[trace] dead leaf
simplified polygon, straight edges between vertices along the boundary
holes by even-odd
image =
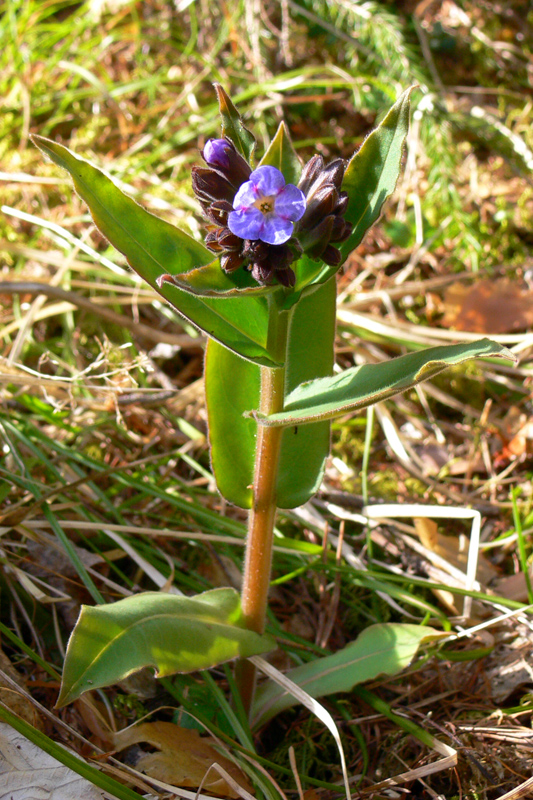
[[[159,748],[159,752],[145,754],[141,757],[136,766],[148,775],[164,782],[188,788],[199,788],[212,764],[216,763],[225,769],[234,780],[248,792],[253,794],[253,789],[242,771],[231,761],[216,750],[213,746],[215,740],[210,737],[200,737],[199,731],[182,728],[170,722],[156,722],[154,723],[143,723],[119,732],[115,736],[115,747],[120,750],[137,743],[144,742],[154,747]],[[204,790],[229,798],[240,797],[232,788],[215,770],[211,770],[203,786]]]
[[[533,683],[533,669],[532,665],[533,651],[530,632],[525,626],[518,626],[518,630],[509,631],[506,635],[500,636],[500,641],[485,661],[485,675],[489,682],[492,698],[499,705],[504,704],[506,700],[518,690],[525,692]]]
[[[496,595],[515,601],[525,603],[529,603],[529,597],[528,588],[525,575],[522,571],[515,574],[502,577],[492,587]],[[533,583],[533,568],[529,566],[529,578]]]
[[[0,800],[73,800],[103,800],[105,794],[87,780],[46,753],[6,723],[0,723]]]
[[[482,280],[469,287],[459,282],[452,284],[446,291],[444,297],[445,313],[442,322],[443,326],[458,330],[480,333],[506,333],[525,329],[533,325],[533,292],[504,279],[494,281]]]
[[[454,567],[466,572],[468,558],[469,540],[463,536],[454,536],[444,535],[439,532],[437,523],[433,519],[423,518],[415,518],[414,523],[416,531],[422,543],[425,547],[445,560]],[[494,577],[498,575],[498,571],[483,553],[479,553],[476,578],[483,586],[491,582]]]
[[[504,440],[504,446],[500,457],[507,459],[518,458],[524,456],[531,456],[533,453],[533,418],[525,413],[516,406],[511,406],[508,410],[501,424],[501,433]]]
[[[0,674],[0,700],[12,711],[38,730],[43,730],[40,716],[36,708],[28,698],[23,694],[16,691],[10,683]],[[25,689],[25,682],[23,677],[12,665],[9,659],[0,648],[0,672],[4,672],[23,689]]]

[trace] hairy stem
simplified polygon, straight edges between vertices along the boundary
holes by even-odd
[[[283,428],[258,426],[253,494],[253,502],[249,517],[241,602],[246,626],[258,633],[264,633],[271,571],[273,538],[276,509],[276,500],[279,458]],[[285,390],[285,367],[274,369],[261,367],[260,411],[265,414],[275,413],[283,409]],[[279,311],[273,303],[271,307],[269,336],[273,339],[272,343],[274,351],[280,360],[284,361],[287,347],[288,323],[288,313]],[[250,713],[255,687],[255,666],[244,659],[238,664],[236,678],[244,708]]]

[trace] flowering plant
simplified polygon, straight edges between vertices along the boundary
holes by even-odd
[[[34,136],[34,142],[60,166],[67,169],[100,230],[127,258],[130,265],[186,318],[208,335],[205,382],[212,467],[221,494],[231,503],[250,510],[242,596],[231,589],[217,589],[192,598],[150,592],[96,608],[84,607],[69,642],[59,703],[68,703],[85,691],[117,681],[147,664],[156,667],[158,676],[208,668],[239,656],[237,683],[245,708],[253,708],[254,667],[245,657],[269,651],[276,643],[264,632],[276,507],[291,508],[305,503],[318,489],[330,449],[330,420],[400,393],[452,365],[477,356],[513,357],[490,340],[433,348],[374,365],[361,365],[334,375],[336,272],[376,219],[395,187],[400,170],[409,117],[409,92],[404,93],[348,163],[339,158],[328,164],[317,154],[303,167],[283,123],[257,166],[253,164],[255,142],[223,88],[217,86],[223,137],[209,140],[201,153],[206,166],[193,167],[192,186],[206,219],[205,244],[145,211],[96,168],[53,141]]]

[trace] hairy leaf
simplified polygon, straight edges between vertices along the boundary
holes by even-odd
[[[79,195],[88,205],[96,225],[115,247],[124,254],[132,268],[185,317],[206,333],[243,357],[267,366],[277,365],[268,352],[266,342],[268,321],[266,300],[263,296],[210,297],[191,294],[191,287],[177,286],[167,275],[177,277],[213,262],[213,253],[185,233],[148,212],[120,190],[113,181],[100,170],[53,141],[34,136],[34,143],[57,164],[69,172]],[[232,283],[221,271],[216,280],[224,287],[232,286],[239,288],[238,280]]]
[[[342,189],[347,192],[350,198],[345,216],[354,226],[351,235],[340,248],[344,258],[359,245],[365,234],[378,218],[384,203],[394,190],[401,170],[405,141],[409,127],[409,116],[411,87],[403,93],[377,128],[368,136],[359,150],[352,158],[345,172]]]
[[[311,381],[300,385],[288,395],[283,412],[264,417],[257,412],[252,412],[259,424],[271,426],[285,426],[298,425],[336,418],[352,411],[369,406],[398,394],[438,374],[447,368],[477,357],[503,358],[513,361],[517,360],[510,351],[489,339],[483,339],[475,342],[435,347],[402,356],[377,364],[357,366],[332,377]]]
[[[243,508],[251,507],[257,422],[243,415],[251,407],[259,408],[260,367],[242,359],[213,341],[209,341],[206,354],[205,381],[212,466],[219,490],[228,501]],[[333,369],[333,344],[335,328],[335,305],[336,287],[334,280],[301,300],[292,313],[287,361],[286,387],[289,392],[307,378],[331,375]],[[320,484],[330,445],[330,425],[328,421],[299,428],[290,427],[283,433],[278,476],[277,505],[283,508],[292,508],[303,504],[316,492]]]
[[[422,642],[448,635],[431,628],[418,625],[398,623],[381,623],[369,627],[362,632],[357,639],[333,655],[322,657],[288,671],[285,675],[315,699],[334,693],[350,691],[354,685],[384,675],[393,675],[401,671],[411,662]],[[297,701],[275,682],[269,681],[258,688],[252,712],[252,725],[257,728],[282,711],[294,705]]]
[[[260,635],[244,628],[239,596],[235,589],[223,588],[205,592],[192,598],[156,592],[149,592],[129,597],[114,603],[93,607],[84,605],[68,645],[58,706],[66,705],[88,690],[116,683],[144,666],[154,666],[158,677],[164,677],[177,672],[187,672],[206,669],[239,656],[247,656],[267,652],[275,647],[275,641],[269,635]]]

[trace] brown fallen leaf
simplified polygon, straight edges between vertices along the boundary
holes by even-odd
[[[458,330],[480,333],[506,333],[525,329],[533,325],[533,292],[505,279],[494,280],[482,280],[469,287],[461,283],[454,283],[446,291],[444,297],[444,306],[445,312],[442,322],[443,326]]]
[[[533,418],[525,413],[518,406],[510,406],[501,424],[501,433],[504,440],[504,446],[502,451],[500,457],[508,459],[519,458],[526,456],[530,457],[533,453]]]
[[[488,681],[492,698],[498,705],[503,705],[515,692],[520,691],[524,694],[528,693],[533,680],[533,670],[532,661],[533,651],[530,630],[524,625],[515,625],[512,630],[504,628],[499,634],[499,642],[497,646],[484,662],[484,679]]]
[[[0,648],[0,700],[12,711],[35,728],[42,731],[44,729],[37,709],[25,695],[16,691],[13,686],[5,679],[1,673],[3,672],[24,690],[26,687],[24,678],[12,665],[9,659]]]
[[[114,738],[114,745],[118,751],[137,743],[144,742],[159,749],[159,752],[144,754],[135,766],[148,775],[164,782],[187,788],[198,788],[201,784],[204,790],[228,798],[240,797],[229,784],[214,770],[210,771],[206,781],[202,784],[205,776],[212,764],[217,763],[246,791],[253,794],[253,789],[244,773],[231,761],[216,750],[213,746],[215,740],[210,737],[200,737],[199,731],[182,728],[172,723],[160,721],[153,723],[142,723],[136,726],[119,731]]]
[[[424,547],[444,559],[452,566],[466,573],[468,558],[468,541],[465,542],[464,537],[443,535],[439,532],[437,524],[433,519],[425,518],[414,518],[415,529]],[[478,553],[477,580],[483,585],[488,584],[499,573],[483,553]],[[450,592],[434,589],[433,593],[445,604],[452,613],[457,613],[454,594]]]
[[[515,601],[525,603],[529,602],[528,586],[524,572],[520,572],[515,574],[502,577],[492,587],[496,595]],[[529,577],[531,582],[533,582],[533,568],[529,566]]]

